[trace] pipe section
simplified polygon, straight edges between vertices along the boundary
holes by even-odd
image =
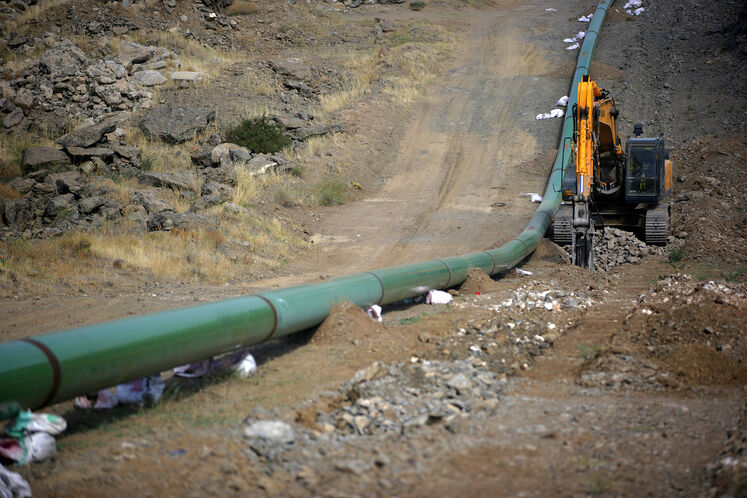
[[[375,304],[388,304],[421,294],[429,290],[454,286],[464,281],[470,269],[479,268],[489,274],[506,271],[533,252],[550,223],[561,201],[560,189],[562,173],[570,158],[570,142],[573,126],[571,113],[566,113],[558,151],[542,202],[527,226],[516,238],[499,248],[460,256],[398,266],[335,278],[320,284],[296,286],[218,302],[36,336],[0,344],[0,418],[13,417],[19,408],[35,409],[211,356],[282,337],[314,326],[323,321],[334,304],[347,300],[363,307]],[[611,0],[601,0],[594,14],[582,46],[571,87],[568,109],[577,101],[577,83],[588,71],[598,33]]]

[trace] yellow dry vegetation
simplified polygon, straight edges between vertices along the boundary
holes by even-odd
[[[443,68],[455,45],[454,36],[439,25],[412,23],[401,28],[402,33],[397,33],[389,40],[392,46],[388,48],[380,48],[351,51],[344,56],[348,75],[346,88],[341,91],[321,96],[320,105],[322,111],[328,113],[334,112],[355,102],[372,89],[372,83],[376,80],[383,80],[386,84],[384,92],[396,101],[405,104],[422,94],[427,84],[436,77]]]
[[[257,5],[254,1],[248,0],[236,0],[225,9],[225,13],[230,16],[243,15],[250,15],[256,13],[259,9]]]
[[[221,227],[140,234],[132,231],[126,224],[106,225],[94,233],[69,232],[59,237],[41,240],[13,239],[0,243],[0,288],[15,291],[37,291],[51,288],[56,284],[87,285],[92,275],[100,275],[103,268],[110,268],[113,262],[119,260],[120,267],[150,274],[162,281],[200,282],[219,284],[251,279],[253,273],[271,271],[281,267],[307,243],[291,232],[277,219],[265,216],[248,209],[232,210],[222,206],[215,206],[208,213],[221,219]]]
[[[69,3],[70,0],[44,0],[38,2],[34,5],[28,7],[14,19],[9,19],[5,24],[6,28],[6,32],[10,32],[20,30],[28,21],[38,19],[51,9],[64,4]]]

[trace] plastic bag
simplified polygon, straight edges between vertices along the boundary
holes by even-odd
[[[161,397],[165,388],[165,385],[159,372],[159,374],[142,378],[132,382],[118,385],[116,389],[116,395],[120,404],[150,405],[156,403]]]
[[[25,434],[39,432],[44,432],[52,435],[56,435],[62,432],[66,429],[67,425],[66,421],[61,417],[53,414],[35,414],[27,410],[19,413],[17,417],[10,422],[5,428],[5,434],[16,439],[21,439]]]
[[[449,303],[453,299],[452,295],[446,292],[438,290],[432,290],[427,293],[426,299],[426,304],[445,304]]]
[[[241,361],[235,365],[234,369],[237,375],[243,378],[247,378],[253,376],[257,371],[257,365],[255,359],[251,354],[247,353]]]
[[[200,378],[210,372],[211,368],[212,359],[208,358],[203,360],[191,363],[187,365],[178,366],[173,369],[174,374],[179,377],[190,378]]]
[[[367,314],[372,318],[378,321],[378,322],[382,322],[382,310],[381,306],[377,305],[371,305],[366,311]]]
[[[31,488],[27,481],[18,473],[7,470],[0,464],[0,497],[5,498],[26,498],[32,496]]]

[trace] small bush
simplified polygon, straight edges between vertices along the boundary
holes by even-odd
[[[303,178],[306,172],[306,171],[305,167],[297,164],[295,164],[290,168],[289,173],[293,176],[300,178]]]
[[[345,191],[346,188],[344,184],[338,180],[326,180],[317,184],[316,191],[318,202],[321,205],[326,206],[339,205],[344,203]]]
[[[142,157],[141,162],[141,169],[144,171],[151,171],[153,168],[155,163],[152,157],[147,155],[146,155]]]
[[[265,115],[258,118],[244,119],[227,132],[227,138],[229,141],[247,148],[253,152],[262,153],[275,153],[290,145],[290,138],[283,134],[284,128],[280,125],[269,120]]]
[[[418,0],[410,2],[409,7],[411,10],[416,11],[422,10],[425,6],[426,5],[424,1],[420,0]]]
[[[676,248],[669,249],[668,260],[669,263],[676,263],[680,261],[684,258],[685,254],[685,246],[683,246]]]

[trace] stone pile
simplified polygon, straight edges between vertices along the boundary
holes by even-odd
[[[190,73],[165,71],[169,67],[178,67],[180,62],[171,51],[165,48],[140,45],[134,42],[121,42],[118,55],[96,61],[89,60],[84,53],[69,40],[63,40],[41,55],[39,62],[26,67],[20,75],[2,85],[2,96],[0,100],[1,117],[4,128],[20,131],[43,131],[55,135],[72,118],[100,117],[115,111],[135,111],[151,107],[153,94],[150,88],[165,83],[174,73],[180,79],[198,78]]]
[[[636,264],[644,257],[648,255],[660,255],[665,253],[665,247],[648,245],[636,237],[633,233],[615,228],[607,227],[595,232],[594,241],[594,271],[608,271],[614,267],[623,264]],[[567,253],[571,256],[571,246],[563,246]]]
[[[319,418],[317,422],[325,432],[334,432],[338,437],[351,434],[368,435],[382,432],[403,433],[426,425],[447,424],[459,417],[471,415],[480,408],[494,408],[507,381],[498,378],[494,372],[476,366],[469,360],[451,362],[437,361],[424,361],[408,364],[399,363],[386,365],[376,362],[366,369],[359,371],[352,380],[342,386],[340,391],[345,393],[354,392],[357,398],[352,404],[340,408]]]

